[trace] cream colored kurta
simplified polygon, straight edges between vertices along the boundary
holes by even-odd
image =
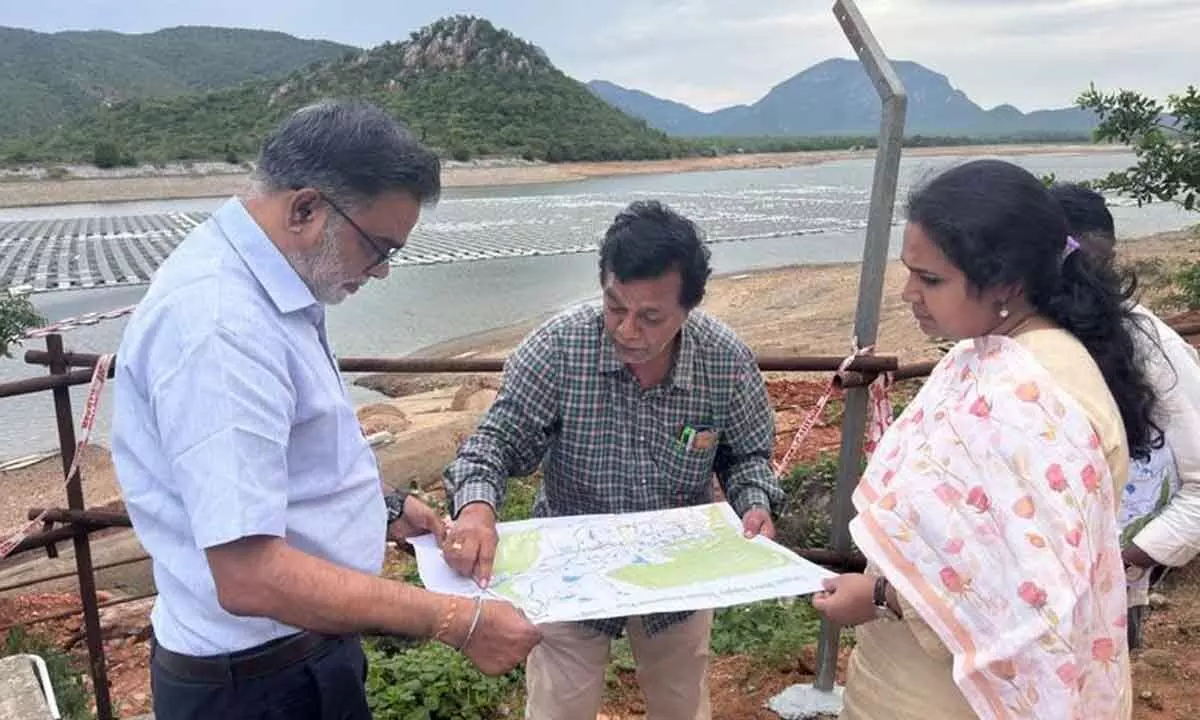
[[[900,598],[903,614],[902,621],[877,621],[860,626],[856,632],[857,646],[850,659],[841,720],[973,720],[977,717],[954,682],[952,676],[952,656],[935,633],[919,616],[913,607]],[[1037,329],[1014,336],[1082,407],[1100,438],[1118,494],[1128,477],[1129,453],[1125,429],[1118,409],[1097,366],[1082,344],[1072,335],[1062,329]],[[1116,718],[1130,718],[1132,710],[1132,689],[1125,693],[1125,710]]]

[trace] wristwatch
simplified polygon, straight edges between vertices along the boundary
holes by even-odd
[[[876,612],[876,619],[893,620],[899,620],[901,616],[888,605],[886,592],[889,584],[886,578],[882,576],[878,576],[875,580],[873,598],[873,602]]]
[[[405,502],[410,493],[406,491],[397,489],[384,496],[385,505],[387,510],[387,524],[390,525],[401,518],[403,515]]]

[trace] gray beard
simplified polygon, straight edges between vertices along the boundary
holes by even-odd
[[[341,286],[350,279],[345,277],[338,249],[337,226],[329,222],[324,228],[321,240],[315,248],[309,251],[296,251],[284,253],[286,259],[312,293],[315,299],[322,304],[331,305],[340,303],[348,294]]]

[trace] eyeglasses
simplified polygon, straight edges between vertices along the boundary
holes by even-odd
[[[389,262],[403,249],[403,244],[395,244],[388,238],[378,238],[366,232],[345,212],[327,196],[323,193],[319,193],[321,198],[348,223],[355,229],[363,240],[377,256],[374,262],[367,266],[366,270],[369,271]]]

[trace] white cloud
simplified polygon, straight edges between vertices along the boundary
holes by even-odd
[[[422,4],[389,0],[343,0],[335,6],[327,0],[207,0],[202,3],[169,3],[158,0],[41,0],[37,2],[5,2],[0,9],[0,24],[51,30],[67,27],[146,31],[169,25],[194,24],[265,27],[308,37],[322,37],[363,46],[401,39],[419,26],[446,14],[467,13],[484,16],[542,47],[562,69],[580,80],[605,79],[708,109],[757,100],[774,85],[822,59],[853,56],[826,0],[610,0],[606,3],[551,0],[425,0]],[[1091,81],[1103,88],[1127,87],[1162,96],[1197,81],[1200,47],[1194,35],[1200,24],[1200,2],[1190,0],[861,0],[859,5],[886,51],[894,58],[917,61],[948,76],[954,84],[986,108],[1006,101],[1024,109],[1067,106]]]
[[[1200,46],[1193,37],[1200,24],[1200,4],[1190,0],[1140,0],[1133,10],[1128,0],[863,0],[859,5],[885,50],[894,58],[917,61],[948,76],[955,85],[987,108],[1007,101],[1024,109],[1067,106],[1093,80],[1101,87],[1126,86],[1161,96],[1195,82],[1194,69],[1200,65]],[[585,38],[576,49],[553,54],[570,71],[583,78],[600,77],[709,109],[739,102],[753,102],[775,84],[814,63],[831,56],[851,57],[851,50],[826,3],[779,2],[734,3],[698,0],[694,2],[660,3],[651,17],[631,3],[618,5],[610,28]]]

